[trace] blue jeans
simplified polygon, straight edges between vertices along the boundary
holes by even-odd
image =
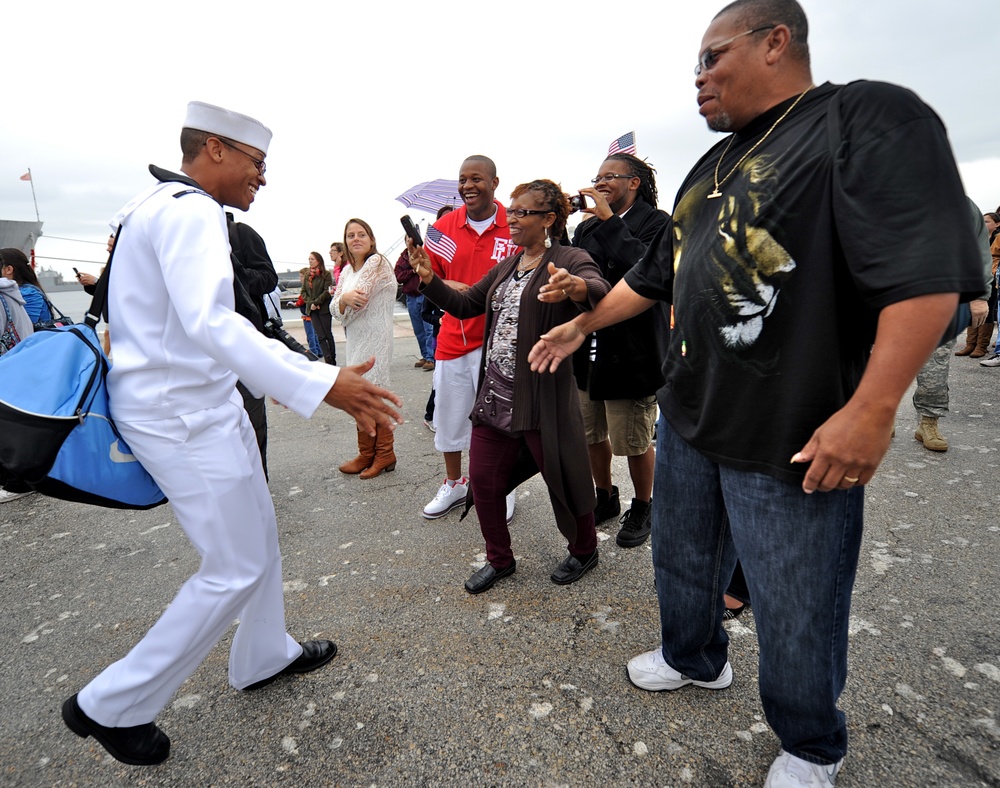
[[[845,755],[847,744],[846,719],[836,705],[846,680],[849,610],[863,527],[863,488],[807,495],[799,487],[760,473],[737,470],[709,460],[685,443],[661,416],[659,423],[653,503],[652,549],[661,620],[663,657],[670,666],[693,679],[708,681],[717,678],[727,662],[728,637],[722,626],[723,596],[739,556],[752,600],[759,644],[759,686],[765,717],[786,751],[812,763],[835,763]]]
[[[303,320],[303,323],[309,349],[313,354],[320,358],[324,357],[317,336],[310,320]]]
[[[433,360],[436,345],[433,333],[433,326],[423,320],[422,313],[425,297],[421,295],[406,295],[406,303],[413,331],[418,342],[421,358],[428,360]]]

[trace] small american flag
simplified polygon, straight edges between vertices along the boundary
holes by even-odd
[[[442,258],[451,263],[457,250],[457,244],[450,238],[435,227],[432,227],[427,230],[425,242],[425,247]]]
[[[608,151],[608,155],[619,153],[636,154],[635,137],[635,132],[632,131],[614,140],[609,147]]]

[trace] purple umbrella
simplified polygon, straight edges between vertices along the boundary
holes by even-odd
[[[457,208],[461,201],[458,192],[458,180],[439,179],[418,184],[399,195],[396,199],[408,207],[436,214],[439,209],[445,206]]]

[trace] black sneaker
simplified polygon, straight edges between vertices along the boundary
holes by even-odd
[[[641,502],[633,498],[631,508],[620,518],[621,528],[616,538],[616,542],[620,547],[629,548],[640,546],[648,539],[651,531],[651,503]]]
[[[596,488],[597,502],[594,513],[595,526],[607,520],[617,517],[620,513],[620,504],[619,491],[617,486],[613,486],[610,494],[605,490],[601,488]]]

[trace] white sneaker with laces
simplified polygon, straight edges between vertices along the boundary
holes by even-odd
[[[516,489],[506,496],[505,502],[506,504],[506,522],[509,526],[514,518],[516,504]]]
[[[8,502],[32,494],[35,490],[30,490],[26,492],[17,493],[6,490],[0,489],[0,503]]]
[[[1000,353],[993,352],[985,358],[981,359],[979,363],[985,367],[1000,367]]]
[[[466,477],[462,477],[459,481],[454,481],[446,479],[439,489],[433,500],[425,506],[422,513],[425,519],[436,519],[446,514],[455,508],[464,504],[468,493],[468,481]]]
[[[843,763],[843,759],[834,764],[815,764],[789,754],[782,749],[770,768],[763,788],[829,788],[835,785],[836,777]]]
[[[689,678],[677,671],[666,663],[663,657],[661,647],[639,655],[630,660],[627,665],[628,678],[635,686],[648,691],[676,690],[690,684],[699,687],[718,690],[729,687],[733,678],[731,666],[728,660],[718,678],[711,681],[701,681]]]

